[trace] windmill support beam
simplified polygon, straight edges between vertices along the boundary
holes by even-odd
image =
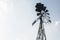
[[[41,13],[40,20],[40,21],[38,33],[36,40],[44,40],[44,36],[45,38],[45,40],[46,40],[46,35],[45,34],[43,24],[42,15]]]
[[[49,11],[45,9],[47,8],[43,5],[45,4],[37,3],[38,4],[34,7],[36,7],[36,11],[40,13],[37,13],[37,16],[39,16],[37,19],[37,20],[36,20],[31,24],[33,25],[37,22],[38,18],[40,21],[38,32],[36,40],[46,40],[46,37],[44,28],[43,23],[44,23],[44,19],[46,19],[47,23],[50,22],[51,24],[50,16],[49,18],[49,13],[46,13]],[[48,19],[47,20],[47,18],[48,18]]]

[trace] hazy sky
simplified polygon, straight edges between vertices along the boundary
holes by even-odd
[[[39,25],[39,21],[33,26],[32,27],[32,22],[38,17],[36,16],[37,12],[35,11],[35,7],[36,3],[40,2],[44,4],[47,8],[49,11],[52,22],[53,23],[47,24],[45,24],[44,28],[45,26],[45,31],[47,38],[47,40],[60,40],[60,26],[59,28],[60,24],[60,10],[59,12],[60,8],[60,4],[59,6],[60,2],[60,0],[0,0],[0,40],[36,40],[38,29]]]

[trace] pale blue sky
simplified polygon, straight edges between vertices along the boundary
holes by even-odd
[[[17,24],[16,22],[17,28],[16,27],[17,31],[16,29],[17,33],[16,35],[20,38],[18,38],[16,39],[23,40],[36,40],[36,39],[38,28],[39,23],[38,25],[39,22],[37,23],[32,27],[31,25],[33,21],[37,18],[36,13],[38,12],[35,12],[35,7],[36,3],[40,2],[44,4],[45,4],[45,5],[49,11],[52,22],[51,24],[45,25],[46,32],[47,38],[47,40],[59,40],[60,38],[58,37],[60,37],[59,33],[60,33],[59,29],[60,27],[59,28],[60,21],[59,16],[60,18],[59,14],[60,16],[59,12],[60,13],[59,9],[60,10],[59,6],[60,6],[59,4],[60,2],[59,0],[16,0],[14,3],[14,9],[15,9],[14,13],[17,19],[16,20]],[[23,36],[18,36],[17,34],[21,35],[21,34],[25,36],[21,37]],[[23,38],[28,37],[25,39]],[[47,27],[46,28],[46,26],[47,26]]]
[[[36,16],[37,12],[35,11],[35,7],[36,3],[40,2],[44,4],[47,8],[49,11],[52,22],[53,23],[47,24],[45,24],[44,28],[45,26],[46,37],[47,35],[47,40],[60,40],[60,30],[59,32],[60,28],[59,25],[60,27],[60,0],[1,0],[0,3],[1,6],[0,7],[1,11],[0,9],[0,40],[36,40],[38,29],[39,25],[39,21],[33,26],[32,27],[32,22],[38,17]]]

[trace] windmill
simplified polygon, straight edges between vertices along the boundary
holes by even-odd
[[[36,40],[46,40],[46,37],[44,28],[43,23],[51,23],[50,16],[49,18],[50,13],[49,15],[47,8],[46,10],[46,6],[43,6],[45,5],[41,3],[37,3],[35,7],[36,7],[36,10],[34,10],[38,12],[37,15],[38,16],[40,16],[31,24],[33,25],[39,20],[40,20],[39,29],[38,30],[38,34]]]

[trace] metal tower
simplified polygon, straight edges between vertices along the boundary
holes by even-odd
[[[35,7],[36,7],[36,9],[37,13],[38,11],[37,16],[40,16],[31,24],[34,25],[39,19],[40,21],[38,33],[36,40],[46,40],[46,37],[44,28],[43,23],[47,23],[50,22],[51,24],[50,16],[49,18],[50,13],[49,15],[48,10],[46,10],[46,6],[45,8],[44,4],[40,3],[37,3]]]

